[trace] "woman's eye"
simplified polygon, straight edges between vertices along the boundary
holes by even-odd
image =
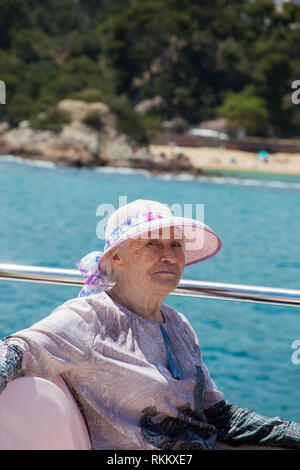
[[[151,240],[146,243],[146,246],[156,246],[157,244],[158,243],[154,240]],[[172,242],[171,245],[171,247],[182,247],[182,243],[180,242]]]

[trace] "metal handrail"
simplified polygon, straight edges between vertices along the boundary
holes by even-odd
[[[248,302],[282,305],[296,307],[300,307],[300,290],[283,289],[279,288],[247,285],[231,284],[208,282],[182,279],[175,290],[170,293],[170,295],[176,295],[209,298],[225,300]],[[83,286],[84,280],[79,271],[70,269],[54,268],[34,266],[29,266],[9,264],[0,264],[0,280],[6,280],[23,281],[45,283],[75,286]]]

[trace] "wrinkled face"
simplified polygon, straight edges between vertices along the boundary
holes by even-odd
[[[184,270],[185,260],[183,247],[184,243],[181,237],[177,238],[176,229],[172,228],[168,230],[168,239],[165,233],[161,229],[155,233],[148,234],[148,238],[142,237],[129,240],[124,244],[124,248],[118,252],[115,258],[112,262],[118,270],[118,278],[124,283],[130,283],[145,292],[154,292],[166,295],[177,287]]]

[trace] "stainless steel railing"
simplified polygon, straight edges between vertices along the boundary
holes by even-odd
[[[218,283],[190,280],[182,279],[177,287],[170,295],[177,295],[217,299],[282,305],[296,307],[300,307],[300,290],[296,290],[246,285]],[[9,264],[0,264],[0,280],[8,280],[34,282],[76,286],[82,286],[84,281],[80,273],[76,270],[56,268],[49,268],[34,266],[28,266]]]

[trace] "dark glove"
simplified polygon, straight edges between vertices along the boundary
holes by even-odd
[[[300,447],[300,424],[292,421],[283,421],[280,417],[270,418],[258,414],[250,410],[238,407],[223,400],[205,411],[205,415],[209,424],[213,424],[217,430],[217,435],[219,440],[230,444],[236,446],[243,444],[262,445],[266,445],[299,449]]]

